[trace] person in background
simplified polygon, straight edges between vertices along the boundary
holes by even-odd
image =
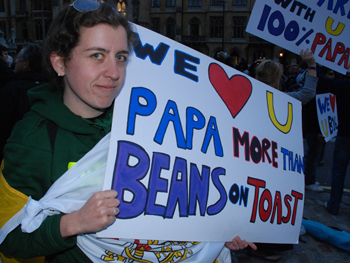
[[[254,77],[252,78],[256,78],[256,69],[259,65],[260,63],[264,61],[264,59],[258,59],[254,61],[248,68],[249,76]]]
[[[249,70],[248,64],[245,58],[243,57],[241,57],[237,66],[236,69],[248,75],[249,75],[249,71],[248,68]]]
[[[338,130],[335,142],[333,154],[332,174],[331,185],[331,192],[329,200],[324,205],[328,212],[334,215],[339,214],[340,206],[342,199],[344,188],[344,184],[346,173],[350,160],[350,113],[349,109],[350,101],[350,79],[346,78],[342,79],[334,78],[330,78],[331,75],[325,76],[321,69],[318,69],[318,75],[320,80],[317,86],[318,92],[325,93],[331,93],[336,95],[336,99],[338,118]]]
[[[7,66],[10,68],[12,68],[13,62],[13,58],[9,55],[8,55],[7,59],[6,63],[7,61]]]
[[[9,57],[8,52],[8,48],[5,46],[1,44],[0,45],[0,88],[5,84],[7,83],[8,79],[13,73],[13,72],[8,65],[8,59]]]
[[[285,92],[286,94],[299,100],[304,104],[311,100],[315,96],[316,92],[317,79],[316,74],[316,63],[312,52],[307,49],[304,51],[302,50],[300,54],[302,58],[308,66],[308,72],[306,76],[304,85],[302,88],[295,91]],[[256,69],[256,79],[266,84],[279,90],[282,90],[281,79],[282,73],[283,75],[283,70],[280,64],[274,61],[270,60],[265,60],[260,63]]]
[[[12,198],[30,196],[36,200],[42,198],[54,182],[66,172],[69,164],[76,162],[88,152],[106,135],[111,131],[113,103],[124,82],[128,58],[132,47],[133,33],[127,20],[122,16],[106,1],[78,0],[59,12],[52,23],[44,44],[44,61],[49,73],[51,83],[32,88],[28,93],[32,107],[22,120],[17,123],[4,149],[4,167],[0,183],[7,182],[6,192],[0,192],[2,201],[8,195]],[[27,258],[45,257],[48,262],[90,262],[91,250],[86,255],[77,244],[77,235],[98,232],[114,222],[119,211],[118,193],[113,189],[94,193],[88,201],[77,211],[67,214],[57,214],[47,217],[36,231],[29,233],[22,233],[20,225],[10,232],[0,246],[0,251],[8,257]],[[176,254],[176,261],[186,260],[188,256],[193,257],[200,253],[212,253],[213,246],[219,247],[214,256],[217,257],[225,247],[231,249],[242,249],[250,245],[254,250],[255,244],[248,243],[236,236],[232,241],[216,245],[212,243],[159,241],[141,244],[137,241],[113,239],[114,248],[118,251],[114,258],[135,262],[135,257],[122,252],[131,248],[141,247],[135,253],[146,258],[138,262],[156,262],[159,251],[166,259],[166,255]],[[7,207],[0,207],[0,219],[8,215],[8,208],[13,206],[14,199],[9,199]],[[154,260],[145,260],[150,257]]]
[[[0,160],[3,160],[3,149],[6,142],[10,135],[15,123],[22,119],[25,113],[27,113],[30,109],[30,103],[27,94],[28,90],[32,88],[48,82],[48,77],[42,71],[42,59],[43,61],[42,49],[39,45],[30,43],[24,46],[17,56],[16,60],[15,71],[14,69],[15,74],[10,77],[7,82],[0,90],[0,121],[1,125],[0,138]]]
[[[286,91],[293,91],[298,88],[297,81],[297,76],[299,75],[300,71],[300,67],[298,64],[294,63],[290,65],[289,70],[290,70],[289,73],[288,77],[286,77],[284,81],[284,85],[286,89]]]
[[[1,44],[0,45],[0,58],[4,60],[6,63],[8,60],[8,55],[9,57],[8,52],[8,48],[5,46]]]
[[[231,57],[226,54],[225,52],[221,51],[217,53],[217,60],[218,60],[223,63],[229,66],[234,67],[235,67],[235,66]]]
[[[307,146],[305,154],[305,168],[304,172],[305,178],[305,189],[310,191],[317,192],[324,192],[323,188],[320,187],[318,182],[316,182],[316,170],[320,160],[326,144],[323,138],[320,130],[316,107],[316,99],[314,98],[303,106],[302,110],[303,124],[303,135]],[[334,72],[326,67],[322,67],[322,71],[330,78],[334,78]],[[316,91],[319,95],[321,93],[318,88]]]

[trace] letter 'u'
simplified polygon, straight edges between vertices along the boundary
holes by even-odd
[[[273,105],[273,93],[267,91],[267,100],[269,116],[272,122],[277,129],[286,134],[287,133],[291,130],[291,128],[293,120],[293,107],[291,103],[288,103],[288,115],[286,123],[284,125],[277,121]]]

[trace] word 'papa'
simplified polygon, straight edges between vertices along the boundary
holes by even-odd
[[[161,216],[165,218],[173,218],[175,210],[178,204],[180,217],[185,217],[196,214],[198,201],[200,216],[218,214],[224,208],[227,201],[227,192],[218,177],[226,173],[225,169],[221,167],[211,168],[203,165],[200,173],[196,164],[190,163],[189,168],[186,160],[179,157],[175,158],[170,180],[161,177],[162,171],[166,171],[170,169],[170,156],[164,153],[153,152],[152,160],[143,147],[131,142],[119,141],[114,173],[114,180],[112,184],[112,189],[116,190],[119,194],[120,206],[120,212],[118,218],[124,219],[137,217],[142,214]],[[208,205],[209,190],[212,192],[218,190],[220,197],[215,203]],[[163,205],[157,204],[156,200],[159,193],[167,193],[167,205]],[[150,173],[147,187],[141,181],[148,173],[150,168]],[[130,165],[130,160],[133,156],[138,162],[134,165]],[[210,189],[209,179],[211,179],[215,189]],[[133,198],[127,198],[127,194],[131,195]]]
[[[223,157],[223,149],[215,116],[211,116],[206,125],[206,121],[204,115],[199,110],[189,106],[186,110],[186,129],[185,134],[182,128],[183,126],[181,122],[176,102],[169,100],[165,107],[163,114],[156,132],[155,133],[154,141],[161,145],[163,141],[166,132],[169,127],[171,127],[170,123],[173,123],[174,131],[178,148],[187,149],[192,149],[194,130],[200,130],[206,127],[206,129],[201,150],[204,154],[207,152],[211,140],[213,140],[216,157],[217,156]],[[157,105],[157,100],[155,94],[148,89],[140,87],[136,88],[133,88],[131,93],[127,127],[127,134],[132,135],[135,133],[136,117],[149,116],[155,111]],[[143,105],[140,101],[144,101]]]

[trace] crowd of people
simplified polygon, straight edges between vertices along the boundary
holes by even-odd
[[[17,213],[8,208],[22,202],[30,196],[36,200],[42,198],[55,181],[66,171],[69,164],[77,161],[93,148],[111,129],[113,103],[124,81],[128,56],[132,50],[134,38],[129,22],[117,13],[110,3],[85,0],[79,0],[61,10],[52,23],[43,48],[32,43],[23,46],[12,63],[8,56],[6,47],[1,46],[0,69],[0,120],[1,124],[0,157],[2,161],[0,186],[2,203],[9,206],[0,207],[0,219],[5,222]],[[324,207],[332,214],[338,214],[342,195],[345,174],[350,156],[350,114],[347,108],[349,97],[349,79],[335,79],[333,71],[318,67],[311,51],[302,49],[300,56],[307,66],[303,71],[296,63],[284,71],[280,64],[272,60],[259,60],[249,66],[243,58],[236,67],[225,53],[218,53],[218,59],[259,80],[301,101],[303,105],[303,120],[310,118],[304,125],[304,135],[309,149],[305,154],[305,183],[307,191],[322,191],[316,181],[316,167],[321,160],[322,150],[324,146],[315,115],[315,93],[331,92],[337,95],[339,122],[334,154],[331,197]],[[93,233],[103,229],[114,222],[119,211],[118,193],[112,189],[94,193],[82,208],[75,212],[67,214],[59,214],[47,217],[38,229],[31,233],[23,233],[20,226],[12,230],[0,245],[0,254],[2,262],[15,259],[20,263],[22,258],[34,258],[43,263],[43,256],[47,262],[89,262],[88,258],[77,244],[77,236],[86,233]],[[204,253],[216,253],[217,262],[228,262],[218,260],[224,249],[236,250],[250,247],[251,255],[274,261],[279,260],[280,256],[273,254],[275,250],[292,249],[292,245],[262,244],[249,243],[237,236],[230,242],[222,243],[217,251],[203,249],[211,243],[162,241],[155,244],[137,244],[145,260],[151,261],[157,252],[197,256]],[[124,241],[115,241],[116,251],[124,251]],[[128,254],[115,255],[128,261]]]

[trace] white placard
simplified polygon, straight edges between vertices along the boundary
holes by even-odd
[[[115,102],[111,139],[104,189],[117,189],[121,201],[119,214],[114,224],[97,235],[101,237],[128,238],[159,240],[213,241],[229,241],[236,235],[250,241],[260,242],[297,243],[302,219],[304,197],[303,152],[301,118],[301,103],[293,98],[209,57],[147,29],[136,26],[140,42],[129,62],[125,84]]]
[[[325,141],[328,142],[328,141],[336,136],[338,131],[338,117],[337,112],[336,95],[335,95],[331,93],[327,93],[323,94],[317,94],[316,97],[316,104],[318,120],[320,129]]]
[[[270,1],[260,0],[256,0],[248,24],[246,31],[250,33],[297,54],[300,54],[301,49],[311,49],[315,55],[316,62],[345,75],[349,67],[350,43],[349,33],[350,21],[350,2],[346,1],[323,1],[325,0],[312,1],[300,0],[302,1],[280,0]]]

